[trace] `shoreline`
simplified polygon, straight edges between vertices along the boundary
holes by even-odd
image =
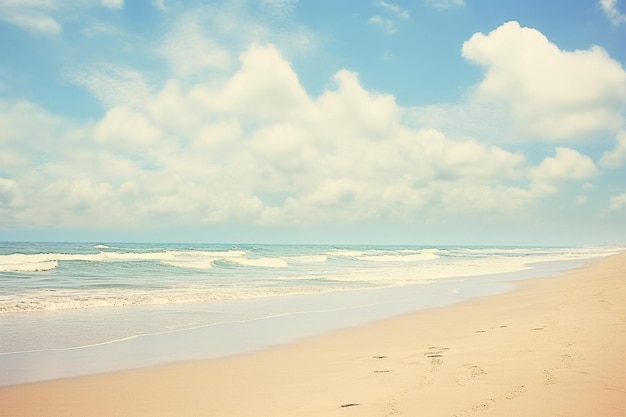
[[[623,302],[626,298],[626,253],[593,261],[587,266],[546,278],[514,281],[518,288],[510,292],[474,298],[451,305],[426,309],[301,339],[287,344],[225,358],[187,362],[35,383],[0,387],[0,401],[5,415],[217,415],[221,416],[272,415],[326,416],[361,415],[471,415],[480,411],[484,415],[573,415],[626,415],[626,307]]]
[[[426,309],[456,304],[472,298],[504,293],[514,290],[520,281],[549,277],[574,269],[593,260],[546,261],[527,265],[526,269],[479,276],[453,276],[422,284],[292,295],[288,296],[177,305],[128,307],[117,309],[77,311],[72,310],[51,314],[34,313],[25,320],[21,318],[12,327],[5,322],[3,333],[31,337],[39,334],[53,336],[55,328],[63,333],[65,328],[72,328],[72,322],[81,327],[88,323],[95,328],[131,320],[137,333],[120,333],[116,339],[92,340],[86,345],[67,345],[0,353],[0,386],[4,386],[127,370],[195,360],[203,360],[245,354],[275,346],[289,344],[301,339]],[[162,323],[171,322],[171,315],[195,320],[194,326],[179,328],[163,328]],[[149,331],[155,324],[161,327],[156,331]],[[85,327],[87,335],[92,330]]]

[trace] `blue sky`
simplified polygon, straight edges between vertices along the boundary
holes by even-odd
[[[580,245],[625,243],[626,229],[626,4],[623,0],[527,1],[418,0],[412,1],[242,0],[225,2],[157,0],[0,0],[0,240],[189,241],[215,242]]]

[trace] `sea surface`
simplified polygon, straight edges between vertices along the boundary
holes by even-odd
[[[515,288],[515,280],[549,276],[622,251],[623,247],[466,247],[194,244],[0,242],[0,385],[11,384],[160,364],[169,362],[232,355],[292,341],[296,339],[415,310],[454,303],[473,297],[503,292]]]

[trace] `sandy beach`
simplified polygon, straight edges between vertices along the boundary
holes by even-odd
[[[451,306],[417,312],[301,340],[295,343],[231,358],[185,363],[0,388],[0,407],[4,416],[404,416],[626,416],[626,253],[604,259],[558,277],[524,281],[516,291],[500,295],[478,298]]]

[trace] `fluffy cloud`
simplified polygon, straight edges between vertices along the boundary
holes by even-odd
[[[541,195],[525,177],[527,168],[524,155],[469,139],[453,140],[436,130],[411,127],[403,122],[404,109],[397,105],[393,96],[366,90],[355,73],[343,69],[333,76],[334,84],[317,97],[311,97],[300,84],[297,74],[275,46],[255,44],[241,55],[239,67],[221,82],[199,83],[185,87],[171,79],[155,94],[148,94],[142,106],[129,107],[113,103],[101,120],[86,126],[73,126],[28,103],[0,106],[0,121],[5,132],[15,132],[5,141],[7,152],[20,153],[20,146],[39,148],[38,158],[22,154],[26,160],[2,176],[3,199],[18,207],[1,220],[6,224],[106,226],[107,219],[114,218],[119,228],[165,221],[171,224],[232,221],[262,224],[286,224],[383,220],[406,221],[458,212],[479,213],[521,209],[533,204]],[[554,163],[544,162],[533,178],[554,179],[573,175],[569,165],[587,161],[582,155],[560,150]],[[45,147],[36,130],[50,131]]]
[[[529,175],[530,178],[537,181],[544,181],[548,182],[570,180],[581,180],[590,178],[598,175],[598,171],[593,162],[588,156],[580,154],[577,150],[561,147],[556,149],[556,157],[548,157],[543,160],[539,166],[531,169]]]
[[[109,148],[131,149],[142,150],[148,149],[156,143],[160,136],[160,131],[148,121],[142,113],[132,110],[126,107],[116,107],[108,111],[105,116],[98,124],[93,135],[95,140],[104,144]]]
[[[282,119],[294,110],[300,109],[302,104],[308,101],[307,95],[300,84],[297,76],[288,62],[282,59],[277,49],[273,46],[254,45],[240,56],[241,67],[231,78],[217,88],[198,86],[195,91],[207,107],[222,113],[233,113],[257,118]]]
[[[617,141],[615,149],[611,151],[604,153],[600,161],[600,165],[609,168],[614,169],[618,168],[622,166],[626,163],[626,131],[620,131],[617,137]]]
[[[476,101],[509,107],[518,127],[545,139],[561,139],[586,136],[596,132],[617,131],[624,123],[619,109],[626,103],[626,71],[601,48],[596,46],[588,50],[562,51],[537,30],[520,26],[517,22],[508,22],[486,35],[477,32],[463,46],[463,56],[469,60],[485,67],[487,71],[484,79],[475,89],[472,96]]]

